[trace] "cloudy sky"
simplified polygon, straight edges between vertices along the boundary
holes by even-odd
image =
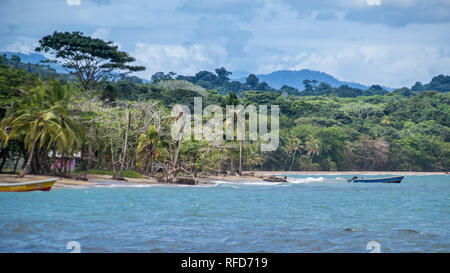
[[[239,0],[127,0],[0,0],[0,50],[32,52],[40,38],[55,31],[81,31],[85,34],[116,42],[120,47],[136,58],[138,63],[146,66],[147,70],[138,75],[148,79],[156,71],[173,72],[186,75],[223,66],[232,71],[246,71],[254,73],[267,73],[281,69],[297,70],[306,68],[326,72],[341,80],[358,82],[366,85],[377,84],[394,87],[411,86],[415,81],[428,82],[437,74],[450,74],[450,0]]]

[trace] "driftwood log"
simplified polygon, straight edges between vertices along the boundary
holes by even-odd
[[[175,179],[175,183],[178,184],[190,185],[194,185],[198,184],[198,182],[195,178],[189,177],[178,177]]]
[[[265,177],[264,176],[263,180],[269,182],[287,182],[287,177],[281,177],[273,175]]]

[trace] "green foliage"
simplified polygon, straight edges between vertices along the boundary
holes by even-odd
[[[240,156],[240,142],[227,141],[219,142],[193,139],[179,143],[172,139],[170,109],[175,104],[184,104],[193,109],[194,97],[202,96],[204,106],[216,104],[224,108],[228,105],[278,105],[280,109],[280,146],[274,152],[260,152],[259,147],[260,141],[242,141],[242,164],[244,169],[311,171],[318,170],[387,170],[448,171],[450,167],[450,95],[447,91],[448,76],[438,75],[428,84],[416,83],[411,89],[401,88],[389,93],[376,84],[363,91],[345,85],[337,88],[312,80],[304,80],[305,90],[300,92],[296,89],[285,85],[279,90],[273,89],[253,75],[249,75],[245,84],[229,79],[231,73],[221,66],[213,72],[201,71],[193,76],[176,76],[174,72],[153,74],[151,83],[145,83],[137,77],[123,77],[117,81],[109,81],[109,72],[125,70],[130,71],[136,69],[126,65],[133,59],[108,42],[84,36],[80,33],[56,33],[41,40],[40,50],[49,50],[79,77],[82,72],[75,62],[91,64],[92,60],[102,60],[97,68],[106,83],[97,93],[84,93],[82,88],[93,87],[79,78],[75,84],[43,78],[25,71],[19,59],[0,60],[0,119],[0,147],[9,151],[0,153],[3,157],[20,156],[24,157],[30,154],[34,142],[36,153],[31,156],[34,173],[49,167],[51,151],[71,157],[81,150],[81,168],[86,168],[86,161],[92,156],[92,173],[113,175],[123,161],[125,177],[142,177],[139,173],[150,175],[160,172],[166,173],[168,168],[173,167],[175,155],[178,150],[177,172],[188,174],[215,174],[237,169]],[[132,118],[126,146],[124,141],[128,126],[127,112]],[[97,46],[95,50],[88,46]]]
[[[450,76],[439,75],[434,77],[433,77],[430,83],[423,86],[422,90],[435,90],[441,92],[449,92],[450,90]]]
[[[394,141],[392,151],[396,155],[392,160],[394,165],[398,170],[413,171],[442,170],[447,170],[450,163],[450,147],[449,142],[443,142],[431,136],[417,135],[413,135]]]
[[[106,170],[98,169],[92,169],[87,171],[88,174],[103,175],[108,175],[113,176],[115,172]],[[129,170],[124,170],[123,173],[123,177],[130,178],[145,178],[144,176],[139,173],[135,171]],[[75,172],[75,174],[79,174],[84,173],[81,171],[77,171],[79,172]]]
[[[13,67],[6,65],[0,64],[0,106],[3,110],[15,99],[21,96],[25,91],[34,87],[38,85],[39,83],[38,77],[23,70],[17,69]]]
[[[8,128],[7,132],[8,136],[7,140],[12,139],[22,141],[30,156],[27,161],[27,164],[20,176],[24,176],[31,163],[35,152],[38,154],[44,151],[50,151],[57,152],[64,155],[69,153],[73,154],[79,151],[84,141],[84,128],[76,121],[72,118],[68,108],[68,103],[70,100],[70,95],[68,91],[69,86],[61,86],[58,82],[52,81],[48,83],[41,83],[31,90],[26,90],[9,106],[4,118],[0,122],[1,128]]]
[[[20,57],[16,55],[12,55],[11,58],[7,58],[6,54],[2,55],[4,56],[0,56],[0,65],[7,67],[19,69],[15,71],[20,71],[20,73],[30,72],[33,76],[29,75],[28,78],[35,78],[39,77],[46,80],[55,79],[59,80],[62,82],[66,82],[73,81],[73,77],[69,75],[65,74],[60,74],[53,68],[48,65],[40,64],[25,63],[21,62]]]
[[[259,82],[259,80],[254,74],[250,74],[245,84],[237,81],[230,81],[229,77],[232,73],[228,71],[223,67],[217,69],[215,69],[215,73],[207,71],[202,71],[198,72],[195,76],[186,76],[180,75],[175,78],[178,80],[182,80],[190,82],[209,90],[215,89],[221,94],[227,94],[231,92],[238,94],[249,90],[268,91],[276,91],[272,88],[265,82]],[[152,83],[154,79],[159,79],[155,83],[161,80],[169,80],[174,78],[170,77],[162,72],[156,72],[152,77]]]

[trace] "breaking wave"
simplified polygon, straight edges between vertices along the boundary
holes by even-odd
[[[308,183],[319,182],[323,182],[325,180],[324,177],[309,177],[305,178],[288,178],[288,182],[289,182],[297,184]]]
[[[273,186],[282,184],[282,182],[271,182],[255,181],[257,182],[249,181],[244,181],[234,182],[226,181],[216,180],[212,182],[216,183],[218,185],[225,185],[236,188],[240,188],[237,186],[241,185],[252,186]]]

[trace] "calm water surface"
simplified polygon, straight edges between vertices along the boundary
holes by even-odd
[[[70,240],[80,242],[82,252],[368,252],[365,247],[370,240],[380,242],[381,252],[450,252],[450,175],[406,176],[402,184],[355,184],[345,182],[351,176],[339,175],[295,175],[288,179],[294,183],[230,183],[220,182],[211,186],[173,186],[123,187],[109,183],[104,187],[75,189],[55,189],[49,192],[0,193],[0,252],[70,252],[65,247]]]

